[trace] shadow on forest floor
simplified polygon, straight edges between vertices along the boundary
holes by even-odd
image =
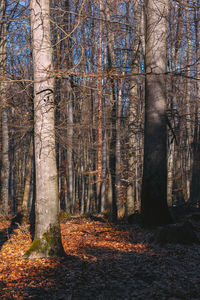
[[[13,217],[9,226],[9,227],[6,228],[0,231],[0,251],[1,249],[4,244],[5,243],[9,240],[10,236],[13,232],[16,228],[17,229],[19,224],[21,224],[23,216],[21,213],[19,213],[14,217]]]
[[[21,226],[11,234],[14,228],[10,225],[10,242],[7,247],[3,247],[0,256],[0,298],[4,299],[69,300],[141,300],[153,299],[157,300],[180,299],[198,299],[200,292],[200,276],[198,267],[200,256],[200,245],[189,246],[175,245],[168,245],[161,247],[147,242],[152,231],[141,228],[137,225],[119,224],[115,225],[89,219],[75,218],[70,220],[64,220],[61,226],[63,244],[67,255],[66,259],[45,259],[25,260],[20,258],[31,242],[30,236],[20,231]],[[14,222],[16,227],[18,222]]]
[[[17,280],[11,280],[8,286],[4,287],[4,292],[14,294],[13,287],[15,285],[15,293],[19,293],[19,295],[23,295],[23,299],[48,299],[55,300],[59,299],[68,300],[109,300],[127,299],[128,295],[133,295],[132,300],[137,293],[134,286],[140,286],[142,281],[144,286],[145,285],[151,284],[160,278],[153,270],[149,272],[145,270],[145,266],[141,267],[136,264],[134,270],[133,267],[134,262],[148,259],[149,254],[142,254],[136,253],[132,254],[121,251],[110,251],[106,248],[94,247],[94,249],[84,249],[89,254],[93,254],[101,259],[93,262],[82,260],[78,257],[70,256],[65,260],[60,260],[54,261],[53,266],[45,265],[45,261],[37,271],[35,267],[27,268],[23,275]],[[10,284],[13,288],[8,288]],[[102,258],[106,256],[106,260]],[[117,253],[118,257],[115,257]]]
[[[176,256],[172,257],[164,256],[159,253],[129,253],[122,251],[110,251],[102,247],[94,247],[93,249],[89,248],[85,248],[86,253],[94,255],[98,259],[95,261],[86,261],[74,256],[69,257],[65,260],[52,260],[52,265],[43,261],[38,269],[33,266],[28,268],[18,280],[12,280],[8,283],[11,287],[4,287],[4,292],[17,294],[25,299],[78,300],[117,300],[126,299],[130,300],[163,299],[170,299],[174,297],[177,299],[197,299],[200,291],[200,287],[194,284],[192,277],[188,284],[188,278],[182,279],[182,265],[176,261]],[[183,289],[179,289],[179,285],[184,285],[187,281],[188,286]],[[173,273],[176,273],[176,279],[171,277]],[[187,267],[188,271],[192,271],[192,267]],[[15,285],[15,291],[12,289]],[[15,297],[8,299],[16,299]]]

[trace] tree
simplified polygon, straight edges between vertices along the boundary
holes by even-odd
[[[6,52],[7,38],[6,17],[5,19],[6,13],[6,0],[1,1],[0,14],[1,25],[0,26],[0,79],[1,83],[0,87],[1,93],[1,103],[2,107],[1,111],[2,141],[2,161],[1,184],[1,194],[3,210],[7,215],[8,212],[9,189],[9,167],[10,169],[9,162],[9,143],[8,120],[8,114],[6,102],[6,62],[7,56]]]
[[[138,184],[138,180],[137,176],[139,163],[136,157],[139,151],[138,122],[138,104],[140,99],[138,94],[139,88],[139,84],[138,80],[139,68],[142,49],[144,52],[144,41],[143,43],[144,35],[144,16],[142,3],[136,2],[134,6],[135,33],[133,54],[132,63],[132,73],[138,75],[132,75],[130,79],[129,98],[128,124],[128,182],[127,191],[126,212],[126,216],[131,215],[134,211],[138,209],[138,205],[137,201],[138,196],[138,192],[137,188]]]
[[[22,205],[22,209],[23,209],[25,213],[29,210],[32,205],[32,203],[29,203],[30,197],[32,173],[32,169],[33,153],[33,146],[32,135],[30,138],[30,147],[28,156],[27,160],[26,169],[26,177],[24,187],[24,191]]]
[[[54,80],[52,54],[51,38],[50,33],[49,4],[49,0],[42,0],[39,2],[36,0],[31,0],[31,22],[32,44],[34,71],[34,131],[35,153],[36,185],[36,217],[35,236],[32,244],[25,256],[30,258],[43,257],[51,257],[64,255],[64,251],[62,246],[60,229],[58,217],[59,209],[58,197],[57,176],[55,145],[54,110]]]
[[[166,107],[167,103],[166,88],[167,46],[167,39],[168,31],[167,22],[168,0],[161,0],[157,1],[153,0],[145,0],[146,14],[146,32],[145,59],[146,71],[145,94],[145,103],[144,160],[141,203],[141,211],[143,224],[147,226],[167,224],[171,222],[171,218],[168,210],[167,201],[167,140],[166,117]]]
[[[196,76],[198,80],[196,82],[196,99],[197,97],[195,108],[195,127],[193,141],[193,155],[192,176],[190,189],[190,204],[194,206],[199,207],[200,201],[199,202],[200,190],[199,186],[200,172],[200,165],[199,161],[200,149],[200,124],[199,126],[200,108],[199,102],[200,96],[200,80],[199,82],[200,74],[200,63],[199,65],[200,54],[199,43],[200,39],[199,34],[200,36],[200,21],[199,4],[198,6],[199,1],[197,1],[196,13],[194,17],[195,29],[195,50],[197,66],[196,67]]]
[[[59,173],[58,183],[61,208],[71,214],[91,212],[113,213],[113,220],[132,213],[140,207],[143,158],[143,144],[145,81],[146,77],[146,102],[145,153],[143,187],[143,203],[147,201],[152,208],[146,210],[154,214],[159,199],[152,202],[151,198],[162,198],[166,191],[161,188],[161,182],[166,182],[166,171],[168,175],[168,205],[175,205],[183,204],[191,194],[190,200],[197,205],[199,136],[199,116],[198,93],[199,53],[196,53],[199,47],[199,0],[182,2],[172,1],[118,1],[110,0],[86,1],[52,0],[51,5],[51,31],[52,47],[49,43],[48,50],[53,49],[53,58],[38,68],[43,74],[42,84],[38,88],[40,79],[35,81],[35,97],[40,97],[36,113],[48,106],[47,102],[52,101],[49,110],[53,113],[53,98],[56,105],[55,122],[56,134],[56,154]],[[1,48],[1,105],[1,196],[2,202],[11,204],[12,213],[17,212],[26,202],[30,203],[35,194],[35,168],[31,168],[31,153],[30,142],[33,129],[33,66],[32,54],[35,50],[30,45],[30,35],[28,1],[0,1],[1,6],[6,4],[6,25],[1,14],[0,28],[6,30],[6,52]],[[147,17],[147,27],[146,76],[144,65],[145,47],[143,29],[143,20]],[[47,46],[43,47],[46,37],[42,28],[41,53],[47,52]],[[167,28],[166,15],[169,3],[168,30],[162,32],[162,28]],[[3,170],[6,157],[10,159],[10,164]],[[164,174],[160,169],[153,178],[154,168],[165,169]],[[8,203],[8,186],[4,185],[4,178],[9,182],[9,201]],[[166,110],[170,127],[166,130]],[[164,81],[168,83],[167,88],[167,99]],[[46,118],[48,113],[44,111],[41,115]],[[42,99],[46,99],[46,106],[42,105]],[[165,164],[168,155],[168,171]],[[5,44],[1,35],[1,46]],[[45,142],[42,140],[41,154]],[[3,202],[3,195],[7,196],[7,200]],[[43,93],[43,87],[49,95]],[[51,143],[53,152],[55,144]],[[167,69],[168,76],[164,75]],[[3,191],[6,186],[6,195]],[[152,196],[148,189],[152,190]],[[39,23],[39,13],[37,17]]]
[[[102,33],[103,29],[102,24],[103,8],[103,4],[102,0],[99,0],[99,57],[98,66],[99,72],[98,85],[98,125],[97,138],[98,142],[97,157],[97,188],[96,186],[97,194],[97,200],[99,201],[99,205],[101,202],[100,197],[101,193],[102,169],[102,117],[103,119],[102,110]],[[100,212],[100,208],[99,206],[99,210]]]

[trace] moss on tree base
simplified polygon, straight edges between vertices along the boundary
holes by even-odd
[[[158,244],[163,245],[168,243],[177,244],[191,245],[195,243],[199,244],[199,241],[193,229],[193,225],[189,222],[186,222],[182,224],[173,224],[163,227],[159,227],[157,228],[153,237],[152,242],[154,242]]]
[[[63,248],[61,240],[60,233],[57,226],[53,227],[51,227],[48,231],[43,234],[42,238],[39,239],[35,238],[32,243],[30,247],[26,252],[24,255],[24,258],[31,259],[38,258],[59,257],[65,257],[66,255]]]

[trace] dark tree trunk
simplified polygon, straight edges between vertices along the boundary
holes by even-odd
[[[166,89],[165,85],[166,81],[165,71],[166,73],[167,43],[167,14],[168,0],[159,0],[159,7],[154,0],[146,1],[146,52],[145,56],[146,70],[145,108],[145,120],[144,153],[144,166],[142,186],[141,212],[142,216],[142,221],[145,226],[160,225],[171,223],[171,219],[167,204],[167,140],[166,117]]]

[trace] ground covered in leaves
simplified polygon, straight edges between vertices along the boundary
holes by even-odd
[[[139,299],[143,300],[182,299],[200,300],[200,245],[189,246],[173,245],[158,246],[149,242],[154,231],[141,229],[138,225],[119,224],[115,225],[89,218],[73,218],[67,220],[63,220],[61,224],[63,245],[67,255],[67,259],[44,259],[26,260],[21,258],[31,243],[31,239],[27,225],[19,225],[11,228],[9,221],[4,220],[0,221],[0,299],[56,299],[76,300],[81,299],[90,300],[126,300]],[[200,222],[196,222],[195,227],[198,235],[200,231]]]

